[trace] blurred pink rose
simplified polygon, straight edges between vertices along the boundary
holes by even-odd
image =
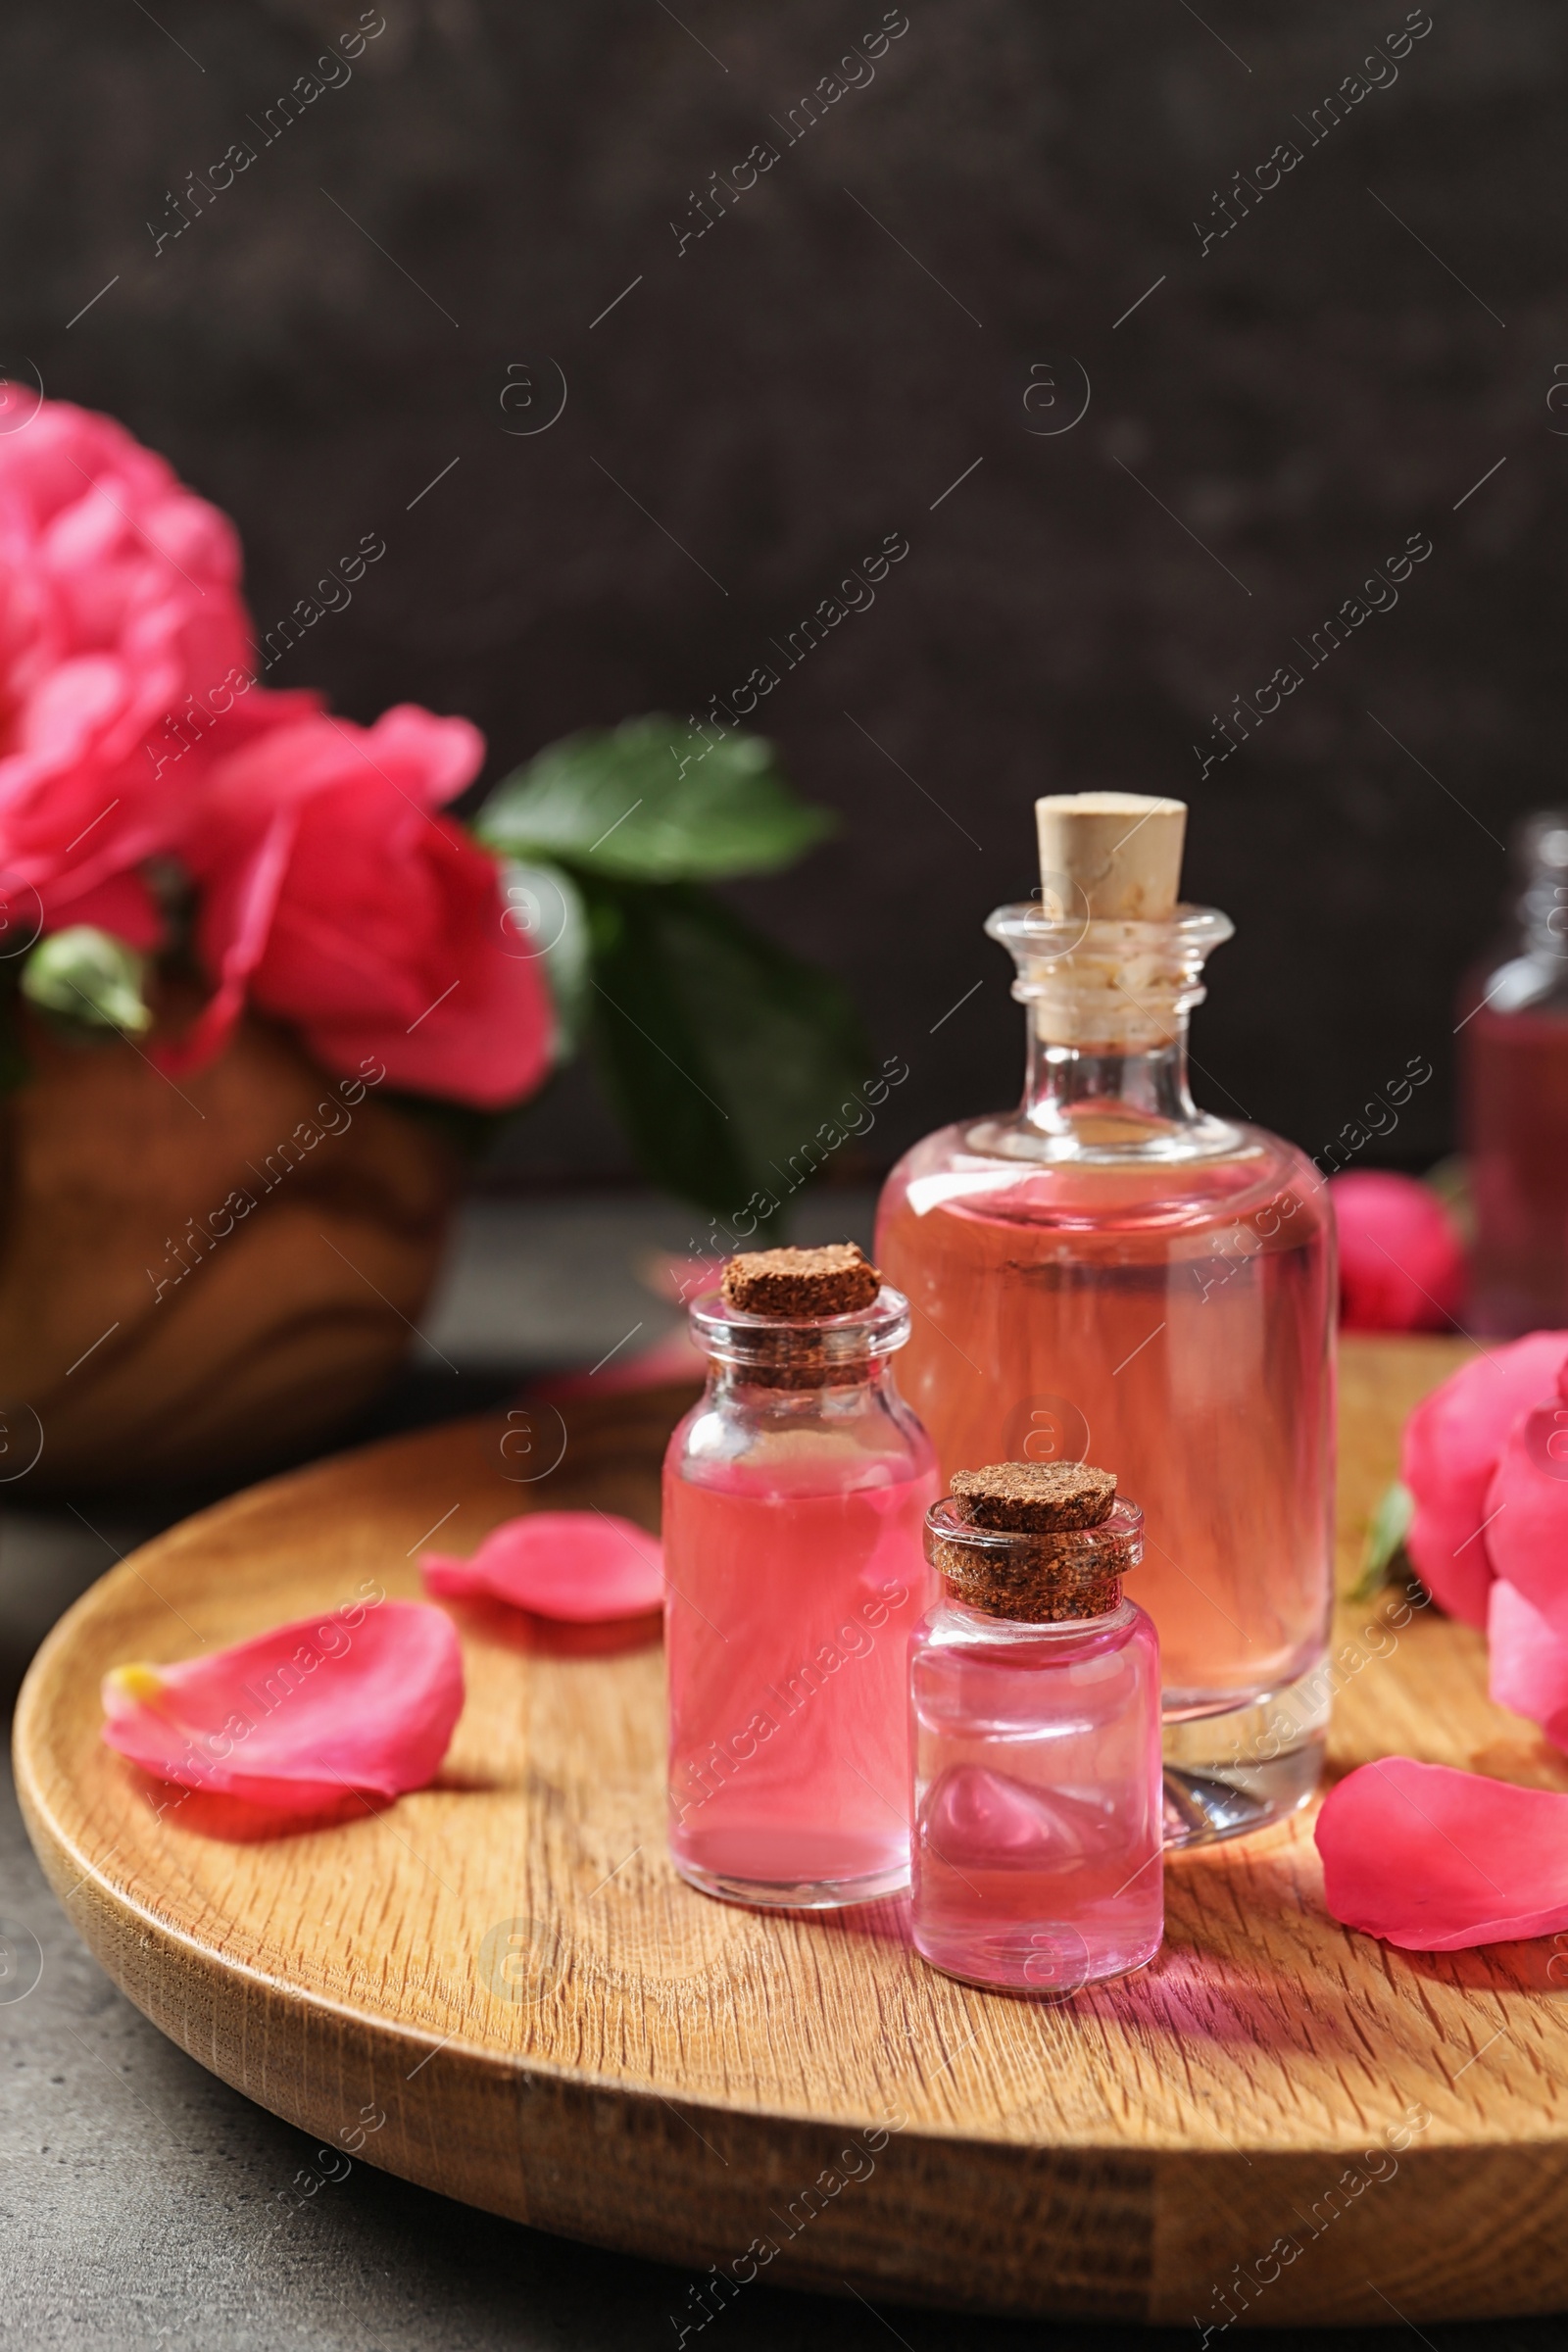
[[[1471,1358],[1416,1406],[1405,1424],[1400,1475],[1415,1504],[1404,1543],[1410,1559],[1433,1596],[1446,1612],[1488,1630],[1491,1696],[1539,1723],[1550,1740],[1568,1749],[1568,1330],[1539,1331]]]
[[[1405,1547],[1424,1583],[1443,1609],[1488,1631],[1490,1698],[1538,1724],[1549,1741],[1568,1750],[1568,1330],[1541,1331],[1474,1356],[1415,1407],[1404,1433],[1400,1475],[1414,1502]],[[1405,1948],[1440,1951],[1560,1932],[1568,1923],[1568,1797],[1394,1755],[1353,1771],[1327,1796],[1314,1834],[1324,1864],[1324,1900],[1335,1919]]]
[[[11,951],[38,929],[93,922],[140,949],[160,944],[162,919],[141,868],[155,855],[179,857],[201,888],[196,946],[217,985],[214,999],[170,1064],[188,1066],[220,1050],[246,999],[293,1026],[328,1069],[353,1072],[372,1056],[395,1084],[489,1107],[512,1102],[542,1079],[550,1058],[552,1016],[541,969],[503,927],[496,864],[439,810],[476,772],[484,746],[472,727],[405,706],[365,730],[330,719],[315,693],[270,693],[254,681],[236,538],[230,523],[112,419],[0,385],[0,928]]]
[[[1544,1400],[1556,1401],[1556,1385],[1568,1357],[1568,1330],[1545,1330],[1490,1348],[1466,1362],[1417,1404],[1404,1425],[1399,1477],[1413,1497],[1414,1511],[1404,1543],[1423,1584],[1446,1612],[1479,1627],[1486,1625],[1491,1587],[1499,1567],[1492,1555],[1501,1525],[1487,1526],[1495,1505],[1490,1494],[1513,1429]],[[1568,1503],[1568,1485],[1556,1479],[1556,1493]]]
[[[0,412],[17,422],[0,434],[0,885],[15,930],[63,924],[93,920],[138,947],[152,945],[161,927],[154,903],[136,868],[142,859],[169,847],[208,760],[223,746],[277,715],[315,707],[317,697],[266,695],[249,687],[248,619],[238,590],[240,554],[231,524],[113,420],[64,403],[35,403],[26,386],[0,386]]]
[[[468,722],[399,705],[367,729],[318,713],[271,728],[216,764],[179,848],[204,892],[196,942],[217,992],[171,1065],[185,1068],[219,1051],[245,1001],[295,1027],[309,1049],[329,1071],[357,1071],[368,1056],[380,1062],[393,1085],[491,1108],[512,1103],[543,1080],[551,1057],[553,1012],[540,967],[505,927],[497,865],[453,821],[435,812],[473,779],[483,756],[483,739]]]
[[[1460,1239],[1442,1201],[1429,1187],[1413,1179],[1390,1172],[1363,1171],[1334,1177],[1328,1185],[1339,1231],[1342,1325],[1348,1330],[1414,1331],[1446,1329],[1463,1297],[1464,1261]]]

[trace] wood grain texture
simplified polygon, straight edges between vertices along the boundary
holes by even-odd
[[[33,1665],[17,1719],[18,1777],[31,1833],[57,1891],[107,1969],[153,2020],[206,2066],[336,2150],[355,2145],[363,2109],[386,2114],[363,2157],[470,2202],[571,2235],[704,2267],[766,2279],[875,2297],[1217,2326],[1246,2299],[1254,2326],[1556,2310],[1568,2299],[1568,2027],[1545,1942],[1431,1958],[1392,1951],[1327,1919],[1309,1818],[1172,1862],[1167,1945],[1144,1976],[1046,2008],[952,1984],[911,1955],[899,1904],[826,1917],[759,1916],[700,1898],[674,1877],[663,1842],[662,1651],[522,1627],[499,1614],[463,1617],[469,1700],[438,1784],[394,1805],[262,1838],[200,1795],[178,1804],[99,1743],[98,1677],[120,1659],[172,1657],[350,1597],[365,1578],[412,1594],[420,1539],[456,1504],[440,1541],[457,1549],[530,1500],[616,1509],[653,1524],[661,1444],[685,1396],[673,1390],[570,1408],[570,1444],[547,1480],[513,1483],[556,1450],[543,1415],[526,1457],[503,1421],[462,1423],[348,1456],[241,1495],[155,1542],[102,1581],[60,1625]],[[1369,1606],[1341,1612],[1335,1768],[1396,1750],[1568,1788],[1566,1763],[1529,1726],[1487,1701],[1481,1638],[1423,1611],[1399,1632]],[[1348,1578],[1368,1512],[1392,1471],[1403,1412],[1464,1350],[1417,1340],[1346,1345],[1341,1561]],[[671,2286],[678,2326],[702,2314]]]
[[[461,1163],[435,1126],[315,1065],[283,1028],[247,1016],[216,1061],[172,1084],[148,1056],[196,1017],[198,996],[172,986],[160,992],[161,1025],[140,1047],[117,1035],[91,1046],[63,1042],[34,1017],[23,1023],[30,1075],[0,1105],[0,1390],[4,1475],[14,1478],[40,1442],[25,1490],[28,1499],[94,1487],[122,1490],[195,1477],[255,1475],[316,1433],[334,1430],[393,1376],[439,1270]]]

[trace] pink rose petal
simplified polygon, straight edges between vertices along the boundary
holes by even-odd
[[[1495,1702],[1537,1722],[1552,1742],[1568,1750],[1568,1624],[1545,1617],[1514,1584],[1499,1576],[1492,1585],[1489,1607],[1490,1695]]]
[[[284,1625],[231,1647],[166,1665],[127,1665],[113,1670],[103,1681],[104,1741],[161,1779],[292,1812],[316,1811],[353,1789],[388,1797],[425,1786],[442,1763],[465,1699],[460,1644],[449,1618],[426,1604],[384,1600],[358,1603]]]
[[[662,1548],[660,1541],[626,1518],[597,1512],[556,1511],[532,1513],[509,1520],[491,1532],[469,1559],[435,1553],[421,1554],[420,1567],[427,1591],[442,1596],[494,1598],[538,1615],[584,1624],[646,1614],[662,1606],[664,1589]]]
[[[1487,1595],[1493,1573],[1488,1538],[1479,1533],[1488,1511],[1488,1490],[1510,1429],[1521,1414],[1549,1395],[1568,1355],[1568,1331],[1535,1333],[1467,1362],[1416,1406],[1405,1425],[1400,1474],[1416,1504],[1405,1546],[1424,1583],[1446,1612],[1481,1628],[1486,1623]]]
[[[1464,1258],[1458,1234],[1443,1201],[1426,1184],[1395,1172],[1366,1170],[1332,1178],[1328,1188],[1338,1226],[1342,1322],[1351,1330],[1414,1331],[1446,1329],[1464,1292]]]
[[[1314,1833],[1323,1863],[1325,1901],[1336,1920],[1407,1950],[1438,1951],[1556,1933],[1568,1926],[1568,1796],[1396,1756],[1358,1768],[1329,1792]]]
[[[1487,1551],[1496,1577],[1507,1579],[1542,1611],[1555,1619],[1568,1611],[1568,1459],[1563,1458],[1562,1439],[1568,1427],[1568,1408],[1554,1396],[1518,1416],[1505,1441],[1485,1499]]]

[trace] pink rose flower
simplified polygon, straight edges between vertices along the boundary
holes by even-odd
[[[1489,1695],[1498,1704],[1539,1724],[1550,1742],[1568,1750],[1568,1630],[1534,1604],[1523,1592],[1499,1574],[1491,1587],[1487,1624],[1490,1667]]]
[[[1491,1696],[1538,1723],[1552,1742],[1568,1749],[1568,1332],[1541,1332],[1496,1348],[1463,1366],[1416,1408],[1406,1425],[1400,1473],[1415,1502],[1405,1544],[1412,1562],[1441,1606],[1488,1632]]]
[[[314,706],[314,696],[264,697],[238,683],[250,679],[247,615],[238,591],[240,556],[231,524],[114,421],[65,403],[34,404],[26,387],[10,387],[7,404],[23,420],[0,439],[0,889],[16,931],[94,921],[140,948],[159,938],[159,912],[135,867],[171,843],[210,756],[263,718],[263,702],[296,710]]]
[[[494,1108],[513,1103],[543,1080],[552,1052],[553,1013],[540,966],[506,927],[496,861],[438,810],[474,777],[484,743],[470,723],[401,705],[365,729],[320,713],[272,726],[218,762],[178,843],[203,891],[195,938],[217,992],[170,1066],[186,1069],[220,1050],[245,1001],[292,1026],[326,1069],[347,1074],[376,1059],[394,1086]]]
[[[1396,1173],[1367,1170],[1332,1178],[1329,1185],[1339,1232],[1342,1325],[1348,1330],[1414,1331],[1446,1329],[1463,1297],[1464,1263],[1460,1240],[1441,1200],[1427,1185]]]
[[[1433,1596],[1446,1612],[1478,1627],[1486,1625],[1491,1585],[1499,1568],[1494,1549],[1502,1538],[1500,1520],[1485,1525],[1495,1506],[1490,1492],[1514,1426],[1544,1400],[1555,1403],[1555,1385],[1568,1353],[1568,1331],[1545,1331],[1493,1348],[1463,1365],[1416,1406],[1404,1425],[1399,1477],[1414,1498],[1414,1512],[1405,1542],[1411,1561]],[[1568,1505],[1568,1482],[1545,1480]]]
[[[553,1019],[542,973],[514,930],[503,930],[496,863],[438,810],[476,773],[483,744],[471,726],[403,707],[367,731],[330,719],[314,693],[270,693],[255,682],[236,537],[229,522],[114,421],[11,386],[0,403],[14,429],[0,433],[0,923],[12,954],[39,931],[91,922],[144,951],[162,944],[162,916],[141,869],[156,855],[181,858],[201,888],[196,944],[217,985],[212,1004],[170,1066],[187,1066],[219,1051],[246,1000],[293,1026],[326,1068],[345,1073],[377,1059],[394,1085],[499,1108],[537,1085],[550,1063]]]

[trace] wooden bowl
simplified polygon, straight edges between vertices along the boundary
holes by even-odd
[[[83,1046],[65,1042],[35,1021],[26,1030],[31,1076],[5,1099],[0,1139],[0,1490],[31,1502],[55,1492],[235,1476],[343,1423],[387,1381],[404,1355],[438,1270],[458,1176],[457,1154],[433,1125],[316,1067],[283,1030],[247,1018],[210,1068],[176,1082],[161,1073],[142,1045],[118,1037]]]

